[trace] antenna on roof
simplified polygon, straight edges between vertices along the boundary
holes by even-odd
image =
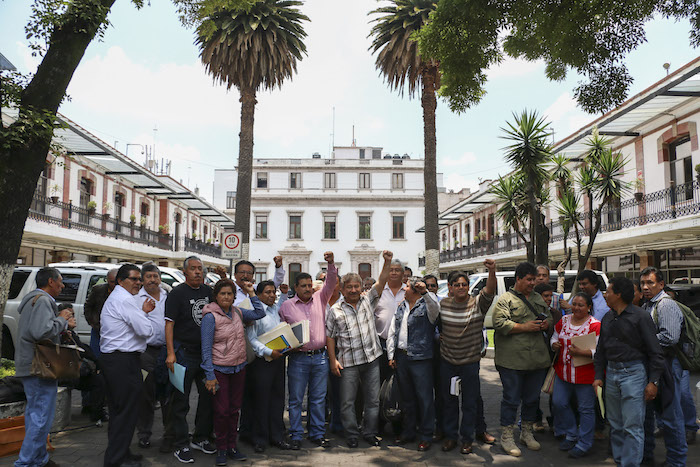
[[[351,146],[354,147],[356,147],[355,132],[355,127],[353,123],[352,128],[352,142]]]
[[[666,70],[666,75],[668,76],[669,74],[670,64],[671,63],[667,62],[662,65],[665,70]]]

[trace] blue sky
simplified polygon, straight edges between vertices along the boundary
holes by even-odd
[[[199,61],[193,31],[181,27],[171,1],[151,0],[151,4],[138,11],[128,0],[118,0],[110,13],[111,24],[102,42],[92,42],[68,89],[71,99],[63,105],[60,112],[124,152],[127,144],[155,145],[156,156],[173,160],[173,176],[192,188],[198,186],[205,197],[211,199],[214,168],[233,168],[237,157],[240,108],[238,92],[213,83]],[[374,58],[369,51],[369,11],[379,6],[376,0],[307,0],[302,9],[312,20],[306,24],[308,56],[298,64],[298,73],[279,90],[259,93],[255,124],[255,157],[310,157],[315,151],[327,156],[331,147],[332,117],[335,106],[335,145],[351,145],[353,124],[357,145],[380,146],[393,153],[423,157],[422,114],[419,98],[410,99],[390,91],[374,67]],[[460,115],[452,114],[445,103],[439,101],[437,116],[438,170],[444,173],[447,188],[476,187],[480,179],[492,178],[509,170],[502,157],[501,128],[514,112],[534,108],[548,116],[559,140],[596,117],[579,111],[570,95],[580,78],[574,75],[558,84],[545,79],[543,63],[508,60],[489,72],[486,96],[479,105]],[[665,76],[662,64],[669,61],[671,72],[696,57],[699,52],[688,45],[688,23],[658,19],[647,25],[647,42],[628,57],[627,63],[635,80],[630,96]],[[32,3],[27,0],[0,0],[0,51],[22,72],[35,71],[38,62],[28,49],[24,31]],[[132,146],[127,155],[138,161],[142,160],[139,147]]]

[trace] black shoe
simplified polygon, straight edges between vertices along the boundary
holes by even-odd
[[[288,442],[284,441],[276,441],[271,443],[271,445],[281,450],[290,450],[291,448],[290,444]]]
[[[314,439],[309,439],[310,442],[320,447],[326,448],[330,447],[330,444],[328,440],[323,437],[318,438]]]
[[[348,438],[347,440],[347,444],[349,448],[357,448],[359,444],[357,438]]]
[[[292,440],[290,443],[291,450],[300,450],[301,448],[301,440]]]
[[[257,453],[261,453],[265,452],[265,446],[264,446],[261,444],[255,444],[254,447],[254,452]]]
[[[364,437],[364,439],[370,446],[374,446],[375,447],[380,446],[381,442],[380,441],[376,436],[368,436]]]
[[[139,461],[143,460],[143,455],[141,454],[136,454],[134,453],[129,449],[127,453],[126,459],[130,461]]]
[[[141,448],[149,448],[151,445],[151,443],[149,439],[145,439],[145,438],[139,440],[138,445]]]
[[[159,450],[160,453],[170,453],[174,451],[174,445],[172,440],[170,439],[162,439],[160,443]]]

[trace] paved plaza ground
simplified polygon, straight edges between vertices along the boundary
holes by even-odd
[[[361,442],[358,449],[349,449],[342,437],[331,435],[331,449],[316,447],[305,441],[301,451],[280,451],[271,447],[263,454],[254,454],[252,446],[242,443],[240,449],[249,456],[248,462],[236,464],[250,464],[264,466],[351,465],[408,466],[423,465],[438,466],[461,465],[500,465],[544,467],[549,466],[580,466],[615,465],[607,453],[607,441],[596,441],[592,452],[585,458],[578,460],[569,459],[566,454],[557,449],[558,443],[550,432],[537,435],[543,449],[537,452],[529,451],[522,446],[523,456],[516,459],[505,454],[498,444],[491,446],[474,443],[474,454],[462,455],[457,450],[447,453],[441,452],[439,443],[434,444],[431,450],[423,453],[415,451],[416,445],[398,446],[391,440],[384,441],[381,447],[371,447]],[[89,467],[101,467],[107,443],[107,426],[72,430],[70,429],[88,425],[88,419],[80,413],[80,393],[73,392],[73,419],[68,431],[53,435],[53,444],[56,449],[51,457],[62,466]],[[499,425],[498,421],[501,392],[500,381],[492,359],[482,359],[481,378],[486,420],[491,433],[498,436]],[[135,441],[132,447],[133,451],[144,455],[143,466],[182,466],[171,454],[158,453],[158,441],[162,432],[161,416],[157,413],[152,448],[140,449]],[[700,444],[690,445],[687,466],[700,466]],[[195,451],[195,465],[214,465],[214,457]],[[664,460],[663,440],[657,440],[656,461],[659,466]],[[16,457],[0,458],[0,466],[11,466]],[[542,405],[547,414],[546,397],[542,397]],[[692,380],[693,388],[698,379],[697,375]],[[193,390],[193,405],[197,392]],[[233,461],[229,461],[229,465],[235,465]]]

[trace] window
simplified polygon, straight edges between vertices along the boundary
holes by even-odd
[[[301,228],[301,214],[291,214],[289,217],[289,239],[302,239]]]
[[[381,149],[373,149],[372,152],[372,159],[381,159]]]
[[[676,201],[693,200],[693,171],[691,153],[691,143],[689,135],[672,142],[669,146],[670,173],[671,181],[678,187],[685,184],[685,190],[680,190],[676,191]]]
[[[126,197],[123,193],[117,192],[114,199],[114,212],[117,222],[121,222],[122,216],[122,209],[125,205],[125,201]]]
[[[236,196],[236,192],[234,191],[227,191],[226,194],[226,209],[235,209],[236,205],[235,200]]]
[[[105,275],[101,275],[95,274],[90,277],[90,279],[86,296],[89,296],[89,294],[93,287],[96,285],[104,284],[106,281],[106,273]]]
[[[257,188],[268,188],[268,174],[265,172],[258,172],[257,175]]]
[[[358,273],[361,277],[363,280],[368,277],[371,277],[371,264],[369,263],[360,263],[358,266]]]
[[[392,239],[404,239],[405,221],[405,215],[392,215]]]
[[[336,239],[336,214],[324,214],[323,218],[324,220],[324,239]]]
[[[334,173],[324,173],[324,189],[335,189],[336,187],[336,174]]]
[[[359,189],[371,189],[371,174],[369,173],[360,173],[359,176],[359,181],[358,183]]]
[[[359,215],[359,228],[358,239],[371,239],[371,215]]]
[[[361,159],[365,159],[365,149],[360,149],[359,152],[359,158]]]
[[[255,234],[257,239],[268,239],[268,216],[265,214],[256,214],[255,217],[256,229]]]
[[[63,302],[74,303],[76,300],[81,280],[81,275],[77,274],[62,274],[63,282],[65,287],[56,299],[57,302]]]
[[[296,276],[302,272],[301,264],[299,263],[290,263],[289,266],[289,284],[293,287],[296,281]]]
[[[392,176],[392,189],[404,189],[404,178],[402,173],[393,173]]]
[[[12,277],[9,292],[8,299],[16,299],[19,295],[26,281],[31,273],[28,271],[21,271],[15,270]]]
[[[289,188],[292,189],[301,189],[301,173],[297,172],[294,172],[290,173],[290,179]]]
[[[144,202],[142,202],[140,206],[140,214],[143,216],[148,216],[149,214],[150,208],[148,203]]]

